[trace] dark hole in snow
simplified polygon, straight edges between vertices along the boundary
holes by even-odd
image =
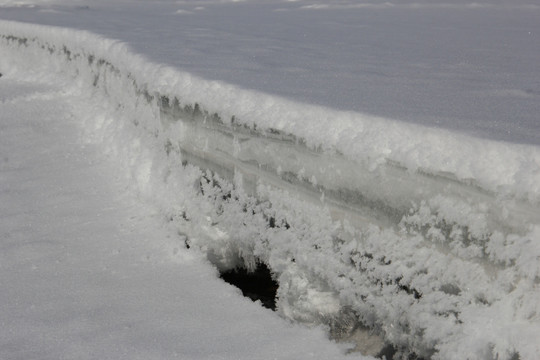
[[[224,281],[240,289],[245,297],[247,297],[254,301],[260,301],[263,306],[274,311],[276,310],[276,296],[278,287],[278,283],[272,279],[272,275],[270,270],[264,263],[259,263],[256,269],[252,271],[242,268],[238,268],[220,273],[220,276]],[[397,354],[399,359],[414,360],[425,360],[413,353],[402,352],[398,352],[396,348],[390,344],[387,344],[381,348],[381,350],[373,355],[380,359],[395,360]],[[353,350],[353,352],[358,351],[362,353],[362,350]],[[362,348],[361,344],[358,348]]]
[[[390,360],[402,359],[407,360],[427,360],[423,358],[414,353],[410,353],[406,355],[402,354],[400,355],[397,350],[393,345],[389,344],[384,347],[376,357],[381,359]]]
[[[259,300],[263,306],[272,310],[275,310],[276,306],[276,295],[278,287],[278,283],[272,279],[271,273],[268,267],[264,264],[260,263],[255,270],[249,271],[243,268],[239,268],[221,273],[220,277],[225,281],[230,284],[237,287],[242,291],[243,295],[254,301]]]
[[[393,360],[394,356],[396,353],[397,352],[395,348],[391,345],[386,345],[376,357],[379,358],[387,360]]]

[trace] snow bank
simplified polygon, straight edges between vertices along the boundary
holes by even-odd
[[[268,265],[279,283],[278,311],[284,316],[308,323],[328,323],[334,336],[347,339],[360,329],[370,329],[403,354],[412,352],[424,357],[486,359],[534,358],[540,354],[540,347],[534,339],[540,330],[539,288],[540,270],[540,148],[489,141],[351,112],[340,112],[321,107],[309,106],[203,79],[151,62],[131,52],[127,45],[86,32],[1,21],[0,26],[0,72],[17,72],[17,76],[65,77],[89,97],[86,117],[93,136],[124,163],[130,181],[135,183],[140,194],[161,206],[164,215],[176,224],[187,245],[205,251],[210,259],[223,270],[239,266],[254,267],[259,260]]]

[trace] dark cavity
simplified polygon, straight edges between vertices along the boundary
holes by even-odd
[[[278,287],[278,283],[272,279],[271,270],[264,264],[260,262],[252,272],[244,268],[239,268],[221,273],[220,276],[224,281],[239,288],[242,292],[244,296],[249,298],[253,301],[260,301],[263,306],[274,311],[276,310],[276,296]]]

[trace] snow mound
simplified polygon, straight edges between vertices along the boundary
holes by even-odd
[[[207,80],[150,62],[130,51],[127,45],[86,32],[0,21],[0,72],[16,72],[18,76],[62,77],[71,80],[89,98],[86,113],[90,135],[125,164],[126,179],[146,199],[158,204],[166,217],[176,224],[187,245],[205,252],[221,271],[238,267],[256,268],[258,261],[268,265],[279,284],[277,306],[282,315],[306,323],[327,324],[336,338],[351,338],[358,329],[370,329],[404,356],[411,353],[433,359],[508,359],[537,357],[540,351],[536,338],[540,328],[540,147],[502,143],[355,113],[305,105]]]

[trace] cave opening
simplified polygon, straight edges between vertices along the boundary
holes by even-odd
[[[242,292],[244,296],[249,298],[253,301],[259,301],[265,307],[274,311],[276,310],[276,299],[278,284],[272,277],[270,269],[263,263],[258,263],[257,267],[253,271],[249,271],[245,268],[237,268],[223,272],[220,275],[221,279],[230,284],[239,288]]]

